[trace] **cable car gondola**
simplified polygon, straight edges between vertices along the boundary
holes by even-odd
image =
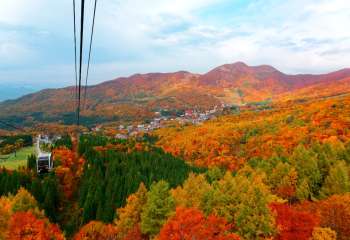
[[[51,155],[51,153],[39,153],[37,159],[37,173],[41,174],[46,173],[47,173],[53,169],[53,161]]]

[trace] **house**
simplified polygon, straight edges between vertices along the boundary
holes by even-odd
[[[185,110],[185,116],[192,116],[193,114],[193,110],[189,109],[190,110]]]
[[[101,125],[97,125],[97,126],[94,127],[96,128],[92,128],[92,131],[97,132],[101,131],[102,126]]]
[[[128,139],[128,136],[127,135],[118,133],[118,134],[115,135],[115,138],[118,139]]]

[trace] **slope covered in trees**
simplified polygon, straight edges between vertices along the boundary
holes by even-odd
[[[266,159],[274,156],[285,157],[290,157],[299,145],[307,148],[316,147],[317,144],[326,144],[331,145],[336,149],[343,149],[349,143],[350,137],[350,107],[350,97],[340,97],[318,101],[311,101],[301,104],[284,104],[274,105],[272,110],[256,111],[242,111],[241,113],[220,117],[215,120],[206,122],[199,126],[192,126],[175,128],[161,129],[155,133],[159,137],[158,146],[162,147],[165,151],[181,157],[191,163],[201,166],[224,166],[230,169],[237,169],[251,158],[259,158]]]
[[[199,125],[167,128],[155,131],[152,137],[148,136],[119,140],[99,134],[81,135],[78,145],[76,137],[66,137],[57,143],[54,150],[55,170],[47,175],[38,176],[35,172],[35,163],[32,156],[28,159],[28,168],[17,171],[0,170],[0,239],[7,239],[11,236],[31,232],[27,239],[50,235],[60,239],[64,236],[68,239],[114,239],[121,240],[176,239],[247,240],[265,239],[284,240],[292,239],[309,240],[333,239],[346,240],[350,237],[350,97],[344,96],[297,103],[293,105],[281,103],[273,105],[272,110],[249,109],[212,120]]]
[[[114,220],[114,209],[125,204],[127,196],[136,191],[142,181],[148,188],[154,181],[165,180],[173,187],[182,183],[191,171],[198,172],[202,170],[190,166],[186,164],[180,159],[174,157],[159,150],[155,149],[148,151],[134,151],[130,153],[126,153],[113,150],[108,148],[113,148],[113,145],[108,146],[104,149],[94,148],[94,143],[98,142],[100,143],[107,142],[107,138],[97,137],[86,136],[82,137],[80,141],[86,147],[80,146],[87,161],[85,165],[84,172],[81,179],[79,199],[79,204],[83,209],[83,222],[95,219],[101,220],[106,222]]]
[[[271,101],[275,102],[299,99],[327,97],[342,94],[350,94],[350,69],[345,69],[327,74],[315,75],[307,74],[291,75],[285,74],[270,66],[249,66],[240,62],[220,66],[203,75],[186,72],[137,74],[109,81],[87,88],[87,109],[82,109],[81,124],[88,125],[112,121],[141,121],[154,117],[154,112],[162,109],[179,110],[194,109],[207,110],[224,103],[229,104],[242,105],[253,102]],[[13,123],[25,124],[56,122],[71,125],[75,123],[75,109],[73,93],[74,86],[60,89],[48,89],[21,97],[21,98],[0,103],[0,117]]]

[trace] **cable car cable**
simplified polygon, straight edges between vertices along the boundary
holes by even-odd
[[[87,88],[89,73],[91,57],[92,47],[93,38],[94,34],[95,18],[96,16],[97,0],[95,0],[94,7],[93,18],[91,30],[90,43],[89,49],[88,60],[86,76],[85,82],[84,95],[83,107],[85,110],[86,106],[86,102]]]
[[[81,125],[80,124],[80,112],[81,94],[81,89],[82,71],[83,52],[83,43],[84,25],[84,14],[85,0],[82,0],[81,5],[81,17],[80,40],[80,56],[79,73],[79,77],[78,92],[78,96],[77,115],[77,126]]]
[[[75,103],[76,105],[77,97],[77,90],[78,84],[77,67],[77,50],[76,33],[76,5],[75,0],[73,0],[73,12],[74,30],[74,49],[75,67],[75,99]]]

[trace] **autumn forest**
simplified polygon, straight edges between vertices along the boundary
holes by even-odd
[[[349,240],[350,233],[350,97],[341,95],[337,97],[311,99],[306,101],[284,101],[271,103],[268,108],[243,108],[239,111],[233,110],[198,125],[173,125],[126,139],[116,139],[110,130],[83,134],[78,138],[72,132],[55,141],[51,148],[55,167],[49,174],[38,174],[36,170],[36,155],[30,155],[27,160],[27,165],[16,170],[0,169],[0,239],[119,239],[123,240],[170,239],[253,240],[257,239],[306,240]],[[14,142],[17,138],[8,138]]]

